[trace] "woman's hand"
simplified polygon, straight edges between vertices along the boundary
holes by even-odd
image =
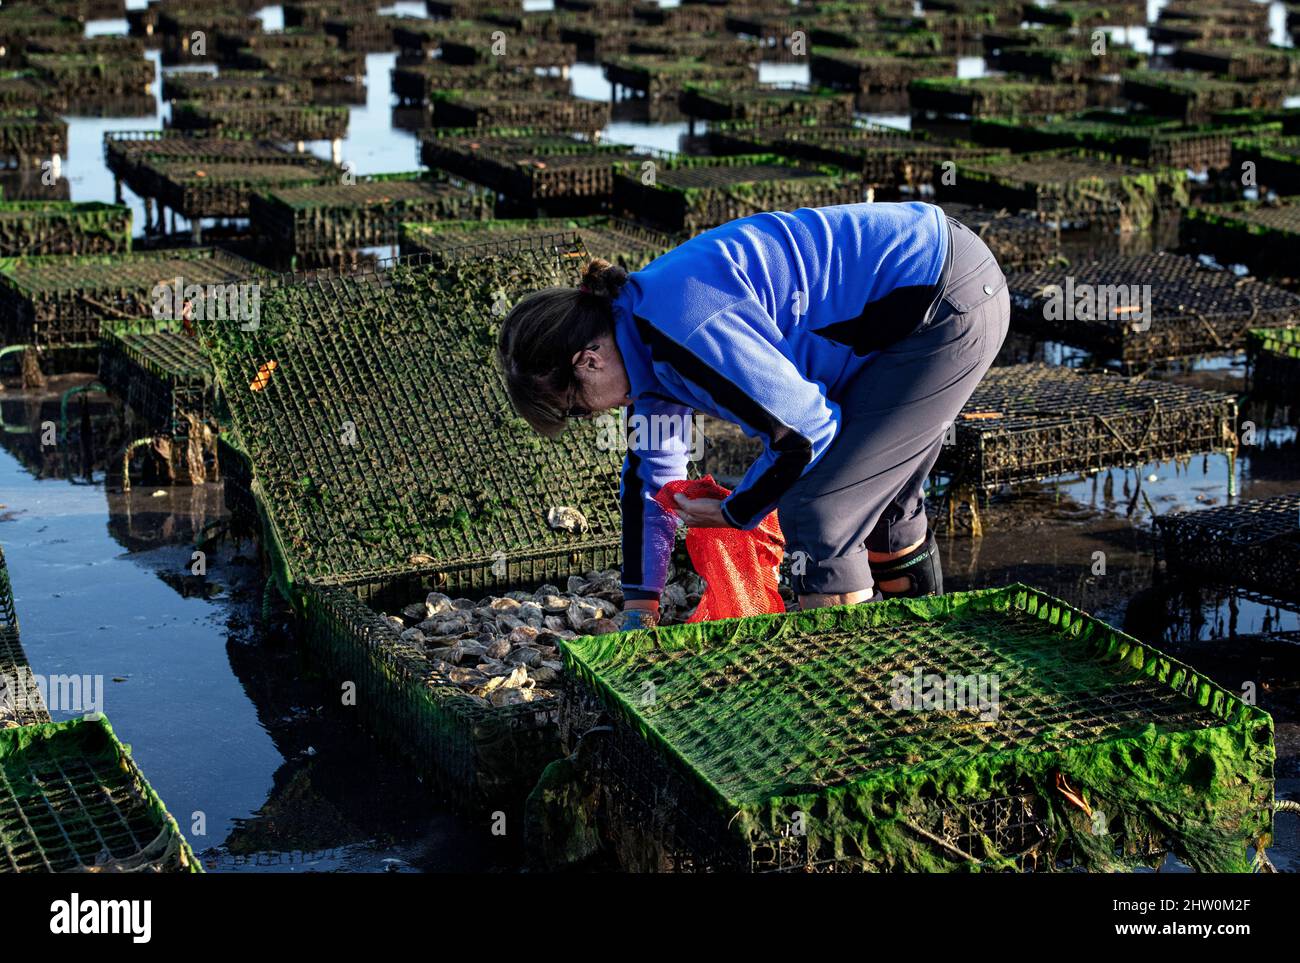
[[[689,498],[680,493],[675,496],[678,515],[688,527],[731,527],[724,517],[721,510],[721,500],[705,498]]]

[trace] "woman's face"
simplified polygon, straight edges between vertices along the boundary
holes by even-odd
[[[594,341],[573,356],[572,360],[579,385],[578,390],[570,401],[571,409],[576,416],[589,415],[631,403],[630,385],[620,352],[612,336],[607,334]]]

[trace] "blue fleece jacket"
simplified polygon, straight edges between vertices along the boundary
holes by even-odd
[[[736,422],[747,436],[761,438],[765,448],[721,507],[729,524],[747,531],[757,527],[791,485],[814,466],[836,436],[840,425],[839,390],[881,349],[909,332],[935,309],[947,272],[951,241],[945,215],[937,206],[915,202],[850,204],[758,213],[699,234],[632,274],[614,302],[615,338],[628,373],[633,401],[627,411],[627,451],[621,478],[623,585],[627,598],[656,598],[662,590],[677,519],[652,499],[664,482],[685,477],[694,411]]]

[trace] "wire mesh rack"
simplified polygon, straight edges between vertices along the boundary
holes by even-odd
[[[151,872],[202,872],[201,866],[176,823],[105,720],[101,719],[32,725],[0,731],[0,872],[140,871]]]
[[[575,97],[565,91],[525,91],[510,89],[487,91],[453,90],[430,91],[433,108],[432,117],[435,126],[459,128],[470,127],[493,127],[515,125],[565,127],[572,130],[593,133],[605,128],[610,118],[610,104],[606,101],[587,100]]]
[[[289,142],[339,139],[348,135],[349,113],[347,107],[311,104],[248,102],[214,102],[182,100],[173,102],[170,124],[177,129],[234,129],[260,137]]]
[[[1254,170],[1256,184],[1280,195],[1294,195],[1300,193],[1300,135],[1280,138],[1243,138],[1232,142],[1232,166],[1239,170]]]
[[[1178,578],[1193,582],[1206,581],[1240,585],[1288,602],[1300,602],[1300,492],[1218,506],[1200,511],[1171,513],[1155,517],[1155,527],[1161,559]]]
[[[484,192],[461,187],[420,172],[407,174],[361,176],[347,183],[327,183],[277,188],[252,196],[249,207],[251,221],[266,243],[268,260],[290,261],[304,257],[319,259],[324,252],[396,245],[399,239],[399,225],[404,221],[479,218],[491,217],[494,199]]]
[[[1300,316],[1300,297],[1273,285],[1201,264],[1195,257],[1160,252],[1151,254],[1111,255],[1073,265],[1010,275],[1009,280],[1013,327],[1042,338],[1086,349],[1100,358],[1136,365],[1205,355],[1231,354],[1243,349],[1248,328],[1264,326],[1284,326]]]
[[[933,183],[934,167],[946,160],[983,156],[992,153],[990,149],[963,143],[946,143],[919,132],[909,132],[867,123],[837,124],[808,123],[793,125],[768,126],[725,122],[711,126],[709,136],[712,149],[719,153],[743,153],[770,152],[815,163],[829,164],[850,171],[859,171],[866,183],[883,188],[916,188]]]
[[[830,48],[814,48],[809,59],[810,78],[815,82],[838,88],[864,93],[877,93],[905,90],[910,81],[924,77],[941,77],[956,73],[956,58],[940,56],[914,56],[896,55],[867,49],[859,50],[842,50]]]
[[[962,409],[936,464],[936,471],[951,476],[956,483],[987,491],[998,487],[1117,467],[1129,467],[1204,453],[1235,451],[1236,400],[1230,395],[1153,380],[1137,379],[1106,371],[1086,372],[1034,363],[992,367]]]
[[[1285,197],[1265,202],[1255,201],[1200,205],[1188,208],[1181,226],[1180,241],[1189,248],[1211,254],[1223,264],[1244,264],[1256,275],[1287,281],[1300,276],[1300,267],[1292,253],[1300,239],[1300,206]]]
[[[285,586],[304,577],[316,581],[382,580],[414,569],[439,568],[450,585],[517,582],[513,558],[540,555],[578,572],[595,568],[617,548],[617,454],[601,441],[601,427],[593,422],[575,425],[554,443],[541,440],[510,408],[494,359],[496,321],[522,293],[548,285],[575,283],[588,257],[577,234],[565,232],[503,242],[487,241],[449,251],[382,262],[378,271],[355,274],[282,275],[262,288],[260,322],[254,332],[218,322],[198,326],[231,413],[237,443],[253,464],[254,491],[271,520],[270,533],[284,563],[277,573]],[[544,521],[548,507],[577,507],[589,523],[583,534],[552,530]]]
[[[1248,384],[1251,397],[1284,406],[1300,416],[1300,327],[1253,329],[1247,332],[1247,350]]]
[[[340,176],[339,170],[318,159],[290,157],[276,163],[211,162],[213,163],[143,161],[144,178],[154,189],[150,196],[158,203],[193,221],[215,217],[248,217],[252,197],[262,191],[299,185],[337,183]]]
[[[657,229],[690,235],[728,221],[762,211],[852,203],[867,199],[867,189],[861,175],[831,165],[803,162],[768,153],[708,157],[671,156],[655,160],[615,161],[613,208]],[[644,177],[648,164],[652,164],[653,178]]]
[[[158,192],[157,174],[151,164],[188,162],[197,165],[212,163],[280,164],[303,159],[272,142],[255,139],[243,133],[227,130],[187,131],[168,129],[164,130],[108,131],[104,136],[105,163],[114,176],[141,197],[154,197]]]
[[[1084,151],[1062,149],[1014,157],[976,157],[956,160],[952,179],[935,179],[941,196],[980,204],[988,207],[1031,211],[1041,218],[1066,227],[1092,227],[1121,232],[1148,231],[1189,204],[1186,171],[1137,167]]]
[[[310,82],[303,79],[277,77],[266,72],[252,71],[223,70],[220,74],[213,74],[184,71],[163,73],[161,99],[168,101],[200,101],[211,104],[259,103],[264,102],[300,102],[311,98],[312,90]]]
[[[1045,121],[1041,124],[1027,125],[1007,118],[983,118],[972,123],[972,137],[978,142],[997,145],[1020,151],[1037,151],[1075,147],[1111,155],[1151,166],[1198,171],[1222,170],[1230,165],[1232,140],[1253,132],[1282,131],[1282,123],[1274,122],[1248,126],[1227,126],[1204,124],[1184,124],[1169,118],[1097,110]]]
[[[0,201],[0,256],[100,254],[120,253],[129,249],[131,234],[131,212],[126,206],[92,202],[77,203],[62,200],[42,201]]]
[[[107,255],[41,256],[0,259],[0,317],[4,317],[6,343],[57,346],[98,342],[102,323],[107,320],[152,318],[161,294],[165,299],[180,281],[182,291],[192,285],[224,285],[253,274],[257,269],[251,262],[216,248],[198,248],[156,252]]]
[[[681,110],[689,117],[712,121],[745,120],[767,123],[787,122],[813,118],[826,122],[847,122],[852,119],[854,100],[852,94],[816,89],[802,89],[792,86],[738,87],[734,84],[686,82],[678,101]]]
[[[355,684],[362,722],[376,737],[411,763],[454,807],[469,812],[495,807],[517,809],[545,766],[560,756],[557,725],[559,706],[557,697],[501,707],[484,706],[453,685],[434,682],[432,661],[422,646],[403,640],[391,621],[380,612],[382,606],[400,605],[442,583],[427,572],[378,583],[308,586],[303,595],[304,634],[327,678]],[[519,583],[544,581],[555,574],[555,565],[536,557],[515,563]]]
[[[1244,82],[1207,77],[1200,73],[1160,70],[1126,71],[1123,76],[1123,96],[1155,112],[1182,119],[1188,122],[1208,121],[1215,111],[1234,109],[1253,109],[1281,107],[1289,92],[1290,82],[1271,80]]]
[[[1057,868],[1063,856],[1088,869],[1109,868],[1167,847],[1195,865],[1248,866],[1247,846],[1271,832],[1272,726],[1269,717],[1181,665],[1061,602],[1023,585],[938,598],[728,621],[563,642],[568,678],[561,732],[600,761],[601,804],[625,811],[612,822],[636,831],[632,863],[639,869],[799,870],[989,869]],[[1205,786],[1216,805],[1187,804],[1185,785],[1170,785],[1161,758],[1171,752],[1223,760],[1232,800]],[[916,694],[898,697],[918,677],[997,679],[996,713],[965,703],[918,704]],[[1103,762],[1130,749],[1142,762],[1118,772]],[[1217,753],[1220,739],[1240,746],[1231,763]],[[1197,830],[1174,814],[1195,810]],[[1098,834],[1096,811],[1104,811],[1109,832]]]
[[[619,265],[629,272],[639,270],[652,260],[680,243],[680,238],[619,217],[608,215],[593,215],[570,218],[529,218],[470,221],[445,220],[431,223],[408,223],[402,225],[401,250],[402,255],[429,253],[481,242],[486,239],[502,240],[527,237],[543,232],[577,231],[588,253]]]
[[[67,151],[67,122],[43,107],[25,105],[0,107],[0,158],[5,162],[5,166],[34,166],[57,155],[65,155]]]
[[[7,564],[2,548],[0,551],[0,730],[10,727],[50,722],[50,717],[21,645],[19,626]]]
[[[913,111],[932,112],[941,115],[963,115],[973,118],[996,116],[1031,116],[1075,112],[1089,106],[1089,89],[1081,84],[1044,84],[1027,81],[1011,81],[1001,77],[969,79],[947,78],[921,78],[908,83],[909,103]]]
[[[1003,209],[991,209],[944,200],[940,205],[945,212],[974,231],[989,248],[1004,272],[1042,269],[1060,258],[1060,236],[1054,229],[1037,218]]]
[[[100,341],[99,380],[113,396],[119,398],[140,416],[150,432],[185,438],[194,426],[211,420],[214,414],[213,379],[211,367],[201,350],[197,339],[181,330],[178,323],[151,320],[105,322]]]

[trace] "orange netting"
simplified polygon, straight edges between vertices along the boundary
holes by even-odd
[[[687,552],[696,570],[706,583],[706,589],[696,610],[688,621],[696,622],[786,611],[777,587],[777,572],[783,556],[784,539],[774,509],[755,530],[747,531],[726,527],[690,527],[686,539]],[[654,498],[666,510],[676,512],[675,496],[680,493],[690,499],[701,498],[724,499],[731,491],[718,484],[710,474],[701,478],[670,481],[663,486]]]

